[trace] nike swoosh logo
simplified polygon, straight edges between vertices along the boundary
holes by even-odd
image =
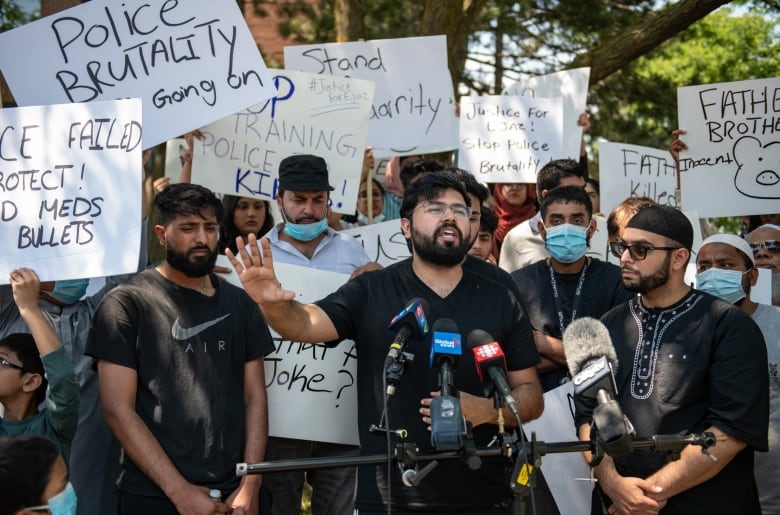
[[[191,338],[228,317],[230,313],[210,321],[205,322],[189,328],[185,328],[180,325],[178,317],[174,322],[171,332],[174,339],[179,340],[186,340]]]

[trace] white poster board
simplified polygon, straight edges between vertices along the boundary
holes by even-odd
[[[401,153],[423,152],[456,149],[457,125],[452,81],[448,68],[446,36],[432,36],[323,44],[288,46],[284,48],[285,68],[318,74],[344,76],[374,81],[376,86],[369,127],[368,144],[375,148],[386,148]]]
[[[412,256],[400,227],[400,220],[396,219],[341,231],[342,233],[351,235],[358,239],[366,252],[370,260],[378,263],[384,267]]]
[[[668,151],[635,145],[604,141],[599,143],[599,175],[601,206],[602,212],[608,214],[624,200],[629,197],[648,197],[659,204],[677,207],[675,193],[677,182],[674,161]]]
[[[273,96],[274,88],[262,58],[240,10],[234,0],[123,0],[93,0],[0,34],[0,66],[18,105],[50,104],[139,97],[143,99],[143,114],[145,125],[143,148],[147,148]]]
[[[562,154],[562,102],[560,98],[551,99],[504,95],[500,96],[473,96],[461,97],[458,166],[473,173],[479,181],[485,183],[535,183],[538,171],[550,160],[559,158]]]
[[[369,81],[284,70],[273,70],[277,93],[272,99],[240,111],[202,128],[203,140],[194,139],[192,182],[206,186],[216,192],[272,200],[276,197],[278,186],[278,167],[281,160],[293,154],[313,154],[322,157],[328,165],[330,185],[336,189],[330,193],[333,211],[344,213],[354,213],[358,191],[374,85]]]
[[[590,239],[586,255],[604,261],[608,261],[608,256],[609,252],[608,247],[608,232],[605,217],[600,215],[594,215],[593,219],[596,224],[596,230]]]
[[[587,96],[590,71],[590,67],[582,67],[530,78],[526,80],[517,82],[507,89],[506,94],[513,95],[548,98],[563,97],[563,153],[555,158],[568,157],[578,161],[580,157],[582,129],[577,123],[579,116],[587,110]]]
[[[0,154],[3,164],[0,170],[0,241],[4,242],[0,258],[0,284],[7,284],[10,271],[19,267],[34,268],[42,281],[104,276],[136,272],[141,239],[141,150],[142,132],[140,99],[2,109],[0,113]]]
[[[185,138],[176,138],[166,141],[164,176],[170,178],[171,184],[179,182],[184,162],[181,157],[181,152],[187,150],[188,147]]]
[[[275,345],[275,350],[265,357],[265,376],[268,400],[269,435],[281,437],[351,445],[359,445],[357,414],[357,357],[354,341],[346,340],[331,348],[318,344],[294,342],[284,339],[271,328],[271,332]],[[286,289],[297,292],[296,301],[306,303],[315,301],[334,291],[348,280],[348,275],[281,263],[274,263],[276,276]],[[220,276],[241,288],[240,280],[225,256],[220,255],[216,264],[230,268],[232,273]],[[312,423],[301,423],[303,413]]]
[[[585,479],[590,477],[590,470],[581,452],[553,453],[543,456],[541,470],[548,485],[561,515],[577,515],[590,511],[584,507],[590,506],[593,484]],[[523,424],[524,431],[530,440],[532,432],[536,432],[537,440],[547,442],[570,442],[579,440],[577,434],[569,400],[569,396],[573,394],[573,384],[568,382],[544,394],[544,411],[538,419]]]
[[[735,82],[693,86],[678,88],[677,98],[680,129],[688,130],[682,137],[690,149],[680,153],[682,208],[696,210],[702,217],[714,217],[776,213],[780,204],[780,77]]]

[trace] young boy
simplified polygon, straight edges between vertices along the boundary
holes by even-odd
[[[498,220],[491,210],[483,206],[480,209],[481,214],[478,234],[472,246],[469,251],[469,254],[480,259],[496,265],[495,257],[491,255],[493,236],[498,224]]]
[[[0,436],[29,434],[46,437],[56,444],[66,463],[69,457],[71,443],[78,423],[79,387],[70,361],[56,334],[45,318],[38,304],[40,280],[32,269],[23,268],[12,271],[9,278],[13,292],[14,300],[22,317],[32,333],[14,333],[0,340],[0,402],[4,411],[0,422]],[[39,411],[38,406],[44,400],[46,405]]]

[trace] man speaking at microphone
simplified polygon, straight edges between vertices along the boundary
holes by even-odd
[[[689,515],[722,513],[759,514],[760,510],[753,472],[753,450],[767,451],[768,399],[767,356],[761,332],[752,319],[736,307],[686,285],[683,276],[691,253],[693,231],[689,221],[679,210],[666,206],[652,206],[639,211],[627,224],[621,239],[611,245],[614,253],[619,256],[623,285],[640,295],[606,313],[601,319],[609,331],[620,364],[616,378],[618,403],[635,428],[638,439],[660,434],[714,433],[719,441],[705,454],[695,445],[684,448],[679,459],[639,448],[620,458],[607,456],[593,469],[598,482],[594,492],[592,513],[655,513]],[[590,440],[590,419],[593,407],[578,400],[576,420],[581,440]]]
[[[524,421],[538,417],[544,406],[535,366],[539,360],[528,321],[514,296],[505,287],[461,268],[471,243],[469,196],[455,174],[446,170],[422,175],[407,188],[401,208],[401,228],[411,247],[413,258],[405,264],[363,274],[322,300],[306,306],[293,301],[295,293],[283,290],[274,275],[270,248],[264,239],[261,250],[250,236],[249,254],[240,242],[240,256],[230,258],[247,292],[261,307],[269,323],[285,338],[305,342],[325,342],[350,338],[356,342],[358,358],[358,420],[362,455],[387,454],[386,435],[370,433],[369,426],[380,423],[384,401],[384,365],[393,336],[387,329],[388,322],[414,298],[424,299],[429,307],[429,320],[449,318],[456,323],[461,336],[479,328],[491,334],[502,344],[508,367],[507,379]],[[393,466],[390,473],[391,499],[387,499],[387,465],[367,466],[359,468],[356,506],[360,514],[386,513],[389,500],[394,513],[507,514],[511,496],[505,462],[500,458],[484,458],[480,469],[472,470],[461,460],[443,460],[415,487],[402,486],[399,468]],[[399,386],[388,402],[389,428],[408,430],[407,440],[417,445],[422,453],[433,451],[429,432],[431,392],[438,390],[439,372],[428,367],[429,341],[411,340],[405,350],[416,355],[413,363],[407,366]],[[491,399],[483,398],[483,387],[477,376],[473,356],[464,352],[453,372],[454,385],[458,389],[463,415],[474,427],[475,445],[482,448],[496,435],[497,414]],[[515,417],[505,409],[507,425],[514,424]]]

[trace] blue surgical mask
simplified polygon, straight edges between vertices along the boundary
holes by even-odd
[[[294,239],[302,241],[310,241],[314,239],[324,232],[328,228],[327,216],[318,222],[307,224],[297,224],[287,221],[285,222],[284,231],[287,235]]]
[[[62,492],[49,499],[47,505],[36,506],[25,508],[26,510],[37,511],[48,509],[51,513],[51,515],[75,515],[77,506],[77,497],[74,489],[71,483],[68,482]]]
[[[735,303],[746,297],[745,293],[742,286],[742,278],[746,272],[716,268],[710,268],[696,275],[696,288],[719,298],[731,304]]]
[[[578,260],[584,256],[587,250],[587,233],[588,227],[583,227],[571,224],[563,224],[556,226],[546,228],[546,246],[553,259],[562,263],[572,263]]]
[[[74,280],[56,281],[53,290],[50,295],[64,304],[69,305],[77,302],[83,297],[87,290],[89,283],[89,279],[76,279]]]
[[[369,221],[367,216],[359,212],[358,211],[357,218],[358,222],[364,225],[368,225]],[[384,221],[385,216],[381,213],[373,216],[373,223],[379,223]]]

